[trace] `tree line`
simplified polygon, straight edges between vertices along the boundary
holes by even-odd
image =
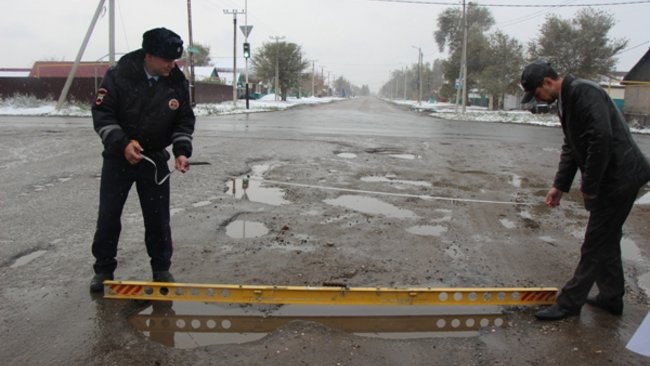
[[[467,24],[467,91],[472,90],[491,98],[493,110],[502,108],[505,95],[514,94],[519,90],[521,71],[526,63],[538,60],[549,61],[560,74],[572,73],[589,80],[612,72],[617,61],[615,56],[627,46],[628,39],[609,39],[608,34],[615,23],[613,16],[605,11],[589,8],[581,9],[573,19],[564,19],[556,15],[549,15],[539,30],[537,37],[528,42],[527,47],[514,38],[494,27],[495,21],[489,9],[470,2],[466,10]],[[437,17],[437,29],[433,35],[440,52],[447,50],[449,57],[426,65],[422,78],[424,96],[428,98],[455,100],[457,92],[456,80],[460,74],[463,35],[462,22],[462,10],[458,8],[447,8]],[[419,85],[413,81],[405,84],[404,80],[417,80],[416,64],[407,70],[394,70],[389,81],[380,90],[381,96],[400,98],[413,99]]]

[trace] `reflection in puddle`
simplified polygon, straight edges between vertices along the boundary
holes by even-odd
[[[353,153],[338,153],[337,155],[338,157],[350,159],[358,157],[357,156],[357,155]]]
[[[624,237],[621,241],[621,255],[623,259],[634,261],[642,261],[643,259],[641,252],[639,248],[633,240]]]
[[[10,267],[11,268],[16,268],[26,264],[39,257],[46,253],[46,251],[44,250],[38,250],[18,258],[15,261]]]
[[[379,177],[381,176],[365,176],[361,178],[361,181],[366,182],[389,183],[394,183],[408,185],[424,187],[432,187],[432,184],[430,182],[422,181],[415,181],[395,179],[395,177],[391,176]]]
[[[413,160],[417,157],[415,155],[411,154],[390,154],[390,156],[395,158],[409,160]]]
[[[257,340],[290,322],[296,320],[317,322],[328,327],[360,335],[392,339],[461,336],[475,336],[481,328],[507,326],[506,318],[497,307],[442,307],[420,306],[375,307],[363,306],[282,306],[270,311],[257,310],[253,307],[246,307],[190,302],[176,302],[154,301],[151,306],[129,318],[129,323],[135,328],[154,341],[169,347],[185,349],[218,344],[239,344]]]
[[[521,188],[522,178],[519,176],[515,174],[512,174],[511,179],[511,185],[516,188]]]
[[[239,220],[235,220],[226,226],[226,235],[232,238],[240,239],[245,238],[253,238],[260,237],[266,235],[269,231],[266,226],[262,223],[253,221]]]
[[[506,219],[499,219],[500,222],[504,227],[508,229],[512,229],[516,227],[515,223],[513,221]]]
[[[555,243],[555,239],[549,236],[540,236],[539,239],[547,243]]]
[[[650,204],[650,192],[647,192],[639,198],[637,200],[635,203],[635,204],[640,205],[646,205]]]
[[[639,287],[645,291],[646,295],[650,297],[650,272],[648,272],[638,278],[638,283]]]
[[[406,229],[409,232],[416,235],[427,236],[438,236],[438,237],[447,232],[447,227],[438,225],[434,226],[430,225],[419,225],[417,226],[413,226]]]
[[[269,169],[269,165],[257,165],[252,167],[252,174],[233,179],[227,183],[228,189],[226,193],[238,199],[268,204],[277,206],[290,203],[290,202],[284,199],[284,192],[282,189],[273,187],[264,187],[264,181],[263,174]]]
[[[324,200],[324,202],[331,205],[340,206],[357,211],[369,214],[379,214],[390,217],[399,218],[416,218],[417,216],[411,211],[397,207],[391,204],[387,203],[375,198],[355,195],[343,195],[337,198]]]

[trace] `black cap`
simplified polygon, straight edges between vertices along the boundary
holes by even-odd
[[[175,60],[181,57],[183,50],[183,42],[179,35],[165,28],[154,28],[144,33],[143,36],[142,48],[149,54],[169,60]]]
[[[550,63],[543,61],[538,61],[533,63],[532,63],[525,67],[522,73],[521,80],[521,84],[525,92],[521,102],[523,104],[529,103],[534,97],[536,88],[542,85],[545,77],[557,78],[558,74],[550,65]]]

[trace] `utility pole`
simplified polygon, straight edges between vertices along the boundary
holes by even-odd
[[[271,36],[270,38],[275,41],[276,46],[275,49],[275,87],[274,85],[275,90],[274,93],[275,97],[275,101],[278,101],[279,79],[279,58],[278,45],[278,41],[285,38],[284,36]]]
[[[195,81],[194,58],[194,54],[195,50],[193,44],[192,29],[191,6],[191,0],[187,0],[187,4],[188,24],[189,44],[187,51],[189,58],[190,73],[189,82],[190,100],[190,104],[193,108],[196,104],[195,99]]]
[[[404,82],[403,100],[406,100],[407,96],[407,73],[406,66],[403,66]]]
[[[418,50],[418,88],[419,86],[418,95],[418,105],[422,104],[421,103],[422,95],[422,75],[421,71],[422,55],[421,49],[420,47],[412,46],[414,48]]]
[[[237,31],[237,14],[244,14],[246,10],[239,10],[235,9],[231,10],[223,9],[224,14],[233,14],[233,24],[234,28],[233,35],[233,106],[237,106],[237,70],[236,66],[237,52],[237,45],[236,38]]]
[[[464,114],[466,112],[467,82],[467,46],[468,30],[467,13],[467,9],[465,4],[465,0],[463,0],[463,34],[462,57],[462,113]]]
[[[315,97],[315,60],[312,60],[312,93],[312,97]]]
[[[74,63],[69,73],[62,91],[59,98],[56,106],[56,110],[60,110],[64,103],[66,99],[77,69],[80,62],[93,30],[102,11],[105,0],[100,0],[90,25],[87,31]]]
[[[419,77],[420,81],[419,86],[419,102],[421,102],[422,98],[423,81],[422,72],[423,66],[424,68],[423,61],[423,54],[420,47],[419,50]]]
[[[115,63],[115,10],[114,12],[115,4],[115,0],[109,0],[109,6],[108,10],[109,16],[109,63],[114,66]]]

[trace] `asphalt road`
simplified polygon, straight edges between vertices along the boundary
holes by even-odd
[[[541,204],[557,166],[562,136],[560,128],[442,120],[397,107],[370,97],[324,105],[304,107],[280,112],[198,118],[193,165],[188,174],[172,174],[172,227],[175,249],[172,271],[180,282],[241,284],[316,285],[333,282],[356,286],[433,287],[561,287],[574,269],[587,216],[575,192],[565,196],[560,209],[550,210]],[[90,252],[98,202],[101,145],[89,118],[0,116],[0,317],[0,360],[6,365],[186,365],[190,364],[301,365],[451,365],[644,364],[648,360],[625,349],[625,345],[648,311],[650,284],[650,206],[637,204],[626,224],[623,249],[627,286],[624,315],[617,318],[586,306],[580,316],[551,324],[533,320],[534,307],[498,308],[505,325],[465,333],[403,332],[371,334],[304,316],[305,309],[277,306],[205,305],[174,304],[156,308],[147,303],[107,299],[87,293],[93,262]],[[136,323],[151,324],[156,314],[180,325],[199,315],[250,316],[253,322],[289,314],[291,320],[265,327],[264,333],[240,328],[215,336],[190,332],[160,332],[138,329]],[[143,243],[143,231],[137,195],[133,189],[124,211],[117,279],[148,280],[151,275]],[[245,175],[253,176],[247,201],[231,187]],[[313,317],[329,313],[339,316],[354,309],[310,308]],[[650,137],[638,135],[634,138],[650,157]]]

